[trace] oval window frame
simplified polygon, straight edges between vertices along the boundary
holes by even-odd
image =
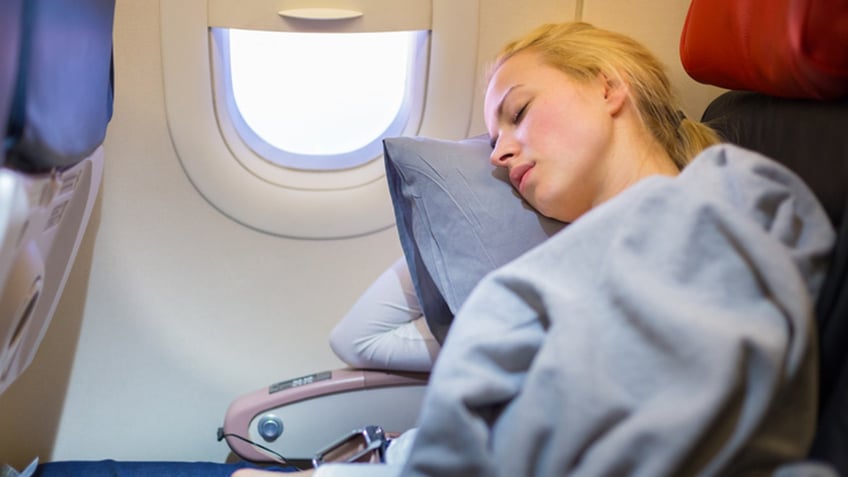
[[[234,221],[261,232],[295,239],[339,239],[371,234],[394,226],[394,213],[388,192],[382,160],[374,160],[362,166],[340,171],[303,171],[281,168],[286,180],[270,180],[244,166],[224,139],[214,100],[212,73],[212,27],[245,28],[286,31],[340,31],[430,30],[424,112],[419,129],[414,134],[453,139],[466,137],[471,120],[477,49],[479,0],[456,2],[449,0],[358,0],[348,7],[362,11],[364,16],[351,20],[320,22],[285,19],[276,13],[283,9],[296,7],[295,1],[258,0],[246,3],[235,0],[160,0],[163,77],[166,115],[173,145],[184,171],[195,188],[213,207]]]

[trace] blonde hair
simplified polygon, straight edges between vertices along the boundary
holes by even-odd
[[[720,142],[718,135],[710,128],[702,123],[685,118],[666,74],[664,65],[645,47],[628,36],[597,28],[583,21],[542,25],[521,38],[507,44],[496,57],[489,70],[487,84],[496,70],[508,59],[521,51],[530,50],[539,53],[547,64],[556,68],[578,81],[589,81],[602,74],[628,85],[631,98],[644,125],[665,149],[680,170],[706,147]]]

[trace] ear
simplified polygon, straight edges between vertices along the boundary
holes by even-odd
[[[601,72],[598,77],[604,89],[604,99],[606,103],[608,112],[613,116],[617,116],[627,102],[629,95],[629,90],[627,84],[619,78],[615,77],[611,77]]]

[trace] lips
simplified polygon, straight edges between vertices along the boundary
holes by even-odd
[[[514,167],[510,170],[509,175],[510,180],[513,186],[522,193],[523,180],[528,172],[534,166],[531,164],[522,164]]]

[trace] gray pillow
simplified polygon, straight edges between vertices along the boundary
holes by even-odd
[[[466,140],[452,141],[418,137],[387,138],[383,142],[387,177],[401,243],[419,300],[430,329],[439,342],[443,342],[454,315],[480,280],[488,273],[524,253],[560,230],[565,224],[542,216],[526,203],[511,186],[505,169],[492,166],[488,160],[491,149],[488,137],[478,136]]]

